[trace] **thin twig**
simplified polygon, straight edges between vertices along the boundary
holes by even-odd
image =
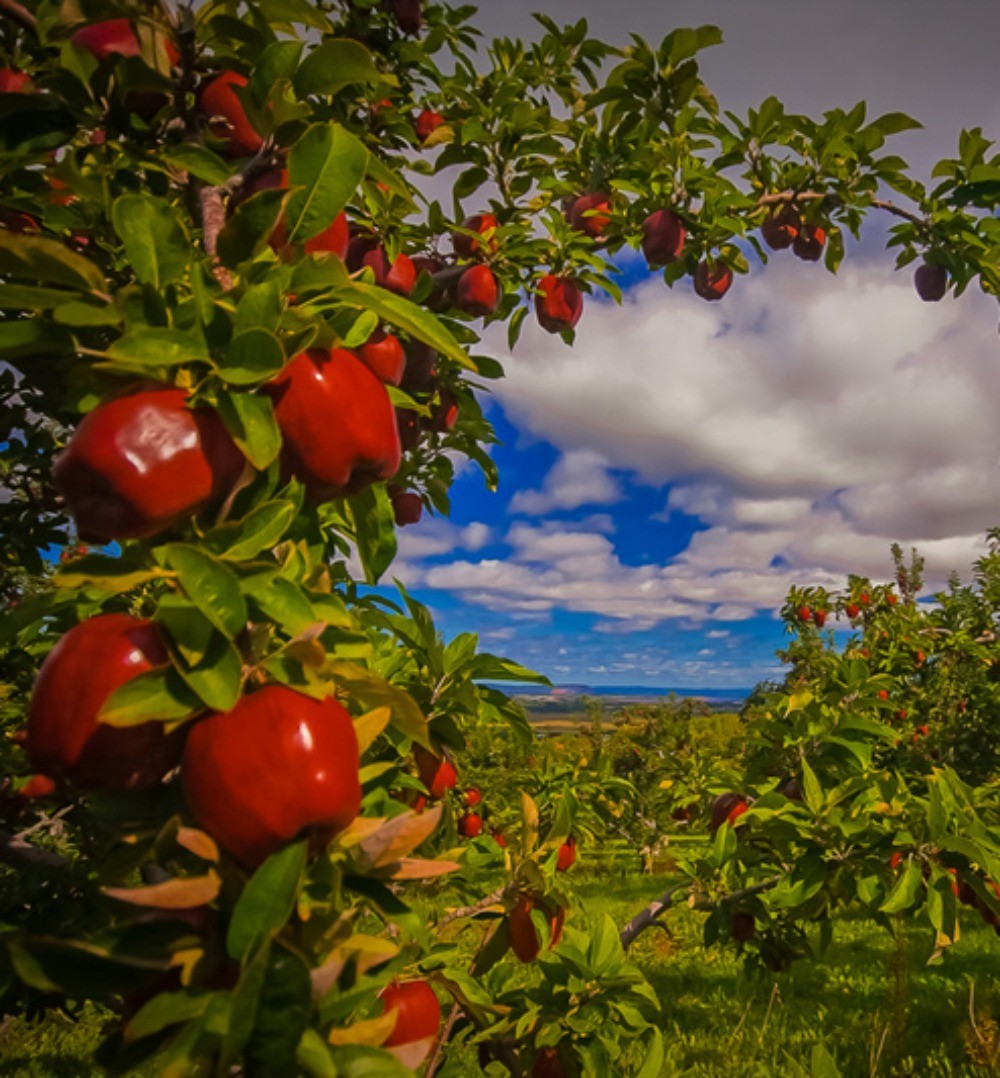
[[[810,191],[797,191],[789,189],[764,195],[757,199],[757,206],[778,205],[827,200],[833,202],[840,202],[839,197],[828,192]],[[918,226],[924,228],[928,227],[926,219],[887,200],[879,199],[872,199],[871,206],[905,219]]]
[[[432,1078],[440,1064],[444,1048],[457,1021],[462,1012],[459,1004],[455,1001],[445,1022],[439,1029],[425,1073],[426,1078]]]
[[[33,31],[37,28],[37,19],[32,13],[15,0],[0,0],[0,14],[4,15],[24,28]]]
[[[504,885],[472,905],[453,910],[443,916],[438,923],[438,929],[456,920],[476,915],[501,900],[508,886]]]

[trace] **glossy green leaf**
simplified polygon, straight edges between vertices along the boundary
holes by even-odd
[[[301,97],[316,94],[330,96],[337,93],[343,87],[352,84],[369,84],[379,81],[382,77],[374,63],[371,54],[358,42],[346,39],[329,40],[311,51],[295,75],[293,83],[296,93]]]
[[[174,209],[166,201],[149,195],[125,194],[116,199],[112,207],[112,222],[138,280],[157,288],[182,279],[191,260],[192,248]]]
[[[294,502],[287,500],[274,500],[259,505],[240,521],[226,524],[214,530],[207,538],[216,553],[224,559],[235,561],[249,560],[270,549],[280,540],[295,519],[298,510]]]
[[[231,996],[224,1036],[216,1073],[222,1075],[229,1073],[233,1064],[241,1055],[253,1032],[269,959],[270,945],[269,940],[245,967]]]
[[[292,148],[289,157],[289,174],[292,191],[287,204],[286,218],[289,238],[302,242],[327,228],[348,203],[364,176],[367,168],[368,152],[361,141],[338,124],[312,125]]]
[[[165,575],[164,571],[156,567],[150,567],[143,559],[132,554],[124,554],[117,558],[99,554],[89,553],[84,556],[72,559],[60,568],[53,578],[53,583],[59,588],[76,589],[96,587],[111,594],[119,594]]]
[[[297,1051],[302,1036],[309,1026],[312,1013],[311,982],[309,971],[302,959],[286,950],[276,947],[272,949],[261,994],[253,1033],[247,1046],[246,1055],[249,1072],[265,1075],[295,1074]]]
[[[83,256],[70,250],[64,243],[46,237],[16,234],[5,231],[0,251],[0,276],[28,280],[48,287],[63,286],[81,293],[106,293],[107,285],[103,275],[96,265]]]
[[[176,722],[187,718],[203,708],[200,698],[189,689],[173,667],[148,671],[126,682],[111,694],[102,707],[98,715],[98,720],[114,726],[130,726],[149,721]]]
[[[376,484],[368,487],[347,501],[346,510],[349,520],[353,524],[358,553],[368,583],[375,585],[394,560],[397,548],[395,525],[392,504],[384,484]]]
[[[911,908],[915,903],[923,887],[923,882],[921,868],[917,861],[908,861],[899,879],[887,898],[880,908],[881,912],[890,914],[898,913]]]
[[[225,360],[217,366],[220,377],[226,382],[233,385],[251,385],[269,380],[281,370],[285,363],[285,355],[280,343],[274,335],[266,330],[258,328],[246,330],[234,337],[227,348]]]
[[[217,403],[217,408],[229,434],[239,448],[254,467],[263,470],[275,461],[280,453],[282,442],[270,398],[259,394],[234,393],[221,395]]]
[[[140,1011],[129,1020],[124,1033],[126,1042],[136,1040],[157,1033],[174,1025],[190,1021],[204,1014],[213,1000],[219,994],[204,990],[190,989],[183,992],[165,992],[157,995],[142,1007]]]
[[[193,177],[214,186],[220,186],[228,180],[233,169],[218,155],[206,147],[195,143],[185,142],[170,146],[161,146],[158,150],[159,159],[163,164],[188,173]]]
[[[214,626],[231,639],[241,632],[247,621],[246,605],[236,576],[226,565],[193,545],[174,543],[166,547],[167,562],[175,572],[186,595],[205,615]]]
[[[233,912],[227,936],[227,951],[232,958],[243,960],[254,953],[285,924],[293,911],[300,881],[307,859],[307,842],[301,841],[290,845],[266,860],[256,871],[244,889]]]
[[[129,331],[111,344],[107,350],[107,356],[117,364],[138,369],[171,367],[197,360],[208,360],[208,351],[203,338],[179,330],[166,327],[145,327]]]
[[[239,204],[219,233],[217,240],[217,254],[223,265],[234,269],[244,262],[252,259],[264,250],[281,214],[287,193],[284,189],[267,189],[256,194]]]
[[[106,999],[147,983],[167,967],[167,962],[142,959],[138,957],[114,954],[107,948],[88,943],[45,936],[35,937],[20,936],[7,941],[8,954],[15,970],[21,980],[37,989],[79,999]]]
[[[252,605],[291,636],[295,636],[311,628],[320,620],[302,589],[291,581],[275,575],[263,579],[255,578],[244,582],[244,589]]]

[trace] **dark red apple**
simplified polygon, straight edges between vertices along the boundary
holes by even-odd
[[[414,449],[419,444],[421,434],[423,430],[423,417],[417,412],[411,409],[396,408],[395,413],[395,420],[400,444],[402,451],[408,451]]]
[[[191,727],[180,766],[185,800],[199,826],[246,868],[252,869],[305,832],[322,844],[353,822],[360,808],[359,751],[353,720],[332,696],[319,701],[281,685],[269,685],[242,698],[229,712],[215,712]]]
[[[386,0],[386,7],[393,15],[402,33],[413,36],[419,33],[423,25],[422,0]]]
[[[755,916],[747,911],[738,910],[733,912],[731,922],[731,938],[737,942],[746,942],[754,936],[756,929]]]
[[[803,222],[799,232],[792,243],[793,253],[799,258],[806,261],[818,261],[822,256],[826,241],[826,230],[820,225],[808,222]]]
[[[807,623],[811,621],[813,617],[812,609],[806,605],[802,605],[797,608],[796,615],[799,620],[805,623]]]
[[[438,800],[442,798],[448,790],[453,789],[457,784],[458,779],[457,772],[454,766],[446,757],[436,755],[418,745],[413,749],[420,779],[429,792],[431,799]]]
[[[31,776],[27,782],[17,790],[16,796],[25,801],[29,801],[49,797],[55,793],[56,785],[53,779],[47,775],[38,773]]]
[[[461,817],[458,824],[458,831],[461,836],[467,838],[471,838],[479,836],[482,832],[483,826],[482,816],[474,812],[468,812]]]
[[[482,254],[483,250],[494,253],[500,248],[495,233],[499,226],[497,218],[491,213],[482,213],[470,217],[463,221],[462,226],[463,232],[453,232],[452,241],[456,255],[462,258],[472,258]],[[468,232],[477,233],[479,237],[466,234]]]
[[[80,537],[89,542],[151,537],[197,514],[230,491],[244,468],[244,459],[227,434],[219,416],[209,408],[186,408],[187,391],[171,387],[152,387],[104,402],[84,417],[65,449],[54,459],[53,478],[77,524]]]
[[[562,1062],[555,1047],[542,1048],[535,1059],[531,1072],[531,1078],[568,1078],[569,1073]]]
[[[434,407],[432,418],[433,429],[440,433],[446,433],[455,428],[459,414],[459,408],[457,399],[450,391],[442,390]]]
[[[484,317],[494,312],[500,303],[501,293],[498,283],[491,269],[484,265],[479,264],[468,267],[462,274],[457,283],[455,299],[456,308],[468,314],[479,317]]]
[[[396,1021],[392,1031],[384,1043],[384,1047],[394,1047],[435,1037],[439,1029],[441,1016],[439,1000],[427,980],[392,981],[378,994],[384,1005],[383,1014],[396,1010]]]
[[[860,612],[860,608],[854,603],[848,603],[845,608],[845,612],[849,618],[853,620],[859,616]]]
[[[559,333],[574,328],[579,321],[583,310],[583,296],[577,284],[573,280],[550,274],[545,276],[539,281],[535,298],[536,316],[542,328],[551,333]]]
[[[565,919],[565,908],[557,906],[551,906],[539,899],[522,893],[508,916],[508,930],[512,949],[517,957],[524,963],[535,961],[540,951],[541,941],[531,919],[531,911],[536,908],[540,909],[548,920],[550,933],[549,948],[555,946],[560,940]]]
[[[920,298],[926,302],[939,302],[947,292],[948,284],[948,276],[946,268],[940,265],[924,262],[916,270],[914,276],[914,284]]]
[[[26,749],[33,766],[45,775],[80,785],[119,791],[149,789],[177,765],[183,745],[183,730],[167,735],[162,722],[151,721],[130,727],[114,727],[97,721],[98,713],[115,690],[137,676],[168,662],[168,656],[155,625],[123,614],[102,614],[81,622],[63,636],[44,661],[37,677],[28,715]]]
[[[125,57],[141,56],[141,45],[132,22],[126,18],[117,18],[87,25],[77,30],[72,36],[71,40],[74,45],[92,54],[98,61],[102,61],[113,55],[119,55]],[[180,53],[173,41],[164,36],[164,43],[171,65],[177,64],[180,59]]]
[[[21,93],[30,91],[32,87],[32,81],[29,75],[19,70],[4,66],[0,71],[0,93]]]
[[[671,209],[662,209],[654,212],[645,219],[642,226],[642,251],[650,267],[661,267],[675,262],[682,254],[686,237],[686,230],[682,219]]]
[[[396,525],[400,527],[413,525],[419,522],[423,513],[423,502],[419,495],[410,491],[403,491],[392,497],[391,501]]]
[[[247,86],[248,80],[242,74],[228,70],[222,72],[202,87],[199,96],[200,109],[208,119],[209,131],[224,142],[226,151],[231,157],[249,156],[257,153],[263,145],[263,139],[253,126],[236,91]]]
[[[420,141],[424,142],[440,127],[445,123],[444,117],[438,112],[425,108],[418,115],[414,123],[415,133]]]
[[[721,794],[714,802],[711,809],[710,830],[713,833],[725,823],[733,824],[749,807],[743,797],[733,792]]]
[[[361,261],[363,266],[370,267],[374,272],[376,284],[399,295],[407,297],[412,293],[416,280],[416,269],[411,259],[406,254],[398,254],[391,264],[383,248],[379,247],[365,254]]]
[[[700,261],[694,275],[694,292],[705,300],[712,301],[721,300],[731,287],[733,280],[733,271],[723,263],[716,262]]]
[[[609,213],[610,205],[610,196],[602,192],[591,192],[575,199],[568,212],[567,219],[572,227],[594,239],[602,238],[611,220]]]
[[[359,271],[364,264],[364,258],[370,253],[379,249],[379,241],[371,232],[357,231],[351,228],[347,249],[344,260],[348,270],[352,273]]]
[[[406,354],[397,336],[378,329],[366,342],[355,350],[358,356],[380,379],[383,383],[395,386],[400,385],[406,366]]]
[[[791,247],[798,236],[801,228],[801,219],[795,207],[789,203],[784,203],[771,213],[761,226],[761,235],[769,247],[774,250],[783,250]]]
[[[436,365],[438,353],[428,345],[422,342],[414,340],[405,344],[406,360],[406,367],[400,384],[403,389],[410,393],[423,391],[430,388],[436,376]]]
[[[576,849],[576,839],[570,835],[560,847],[557,854],[556,869],[561,872],[567,871],[575,862],[577,856]]]
[[[821,609],[817,609],[813,611],[813,621],[817,628],[822,628],[825,624],[827,617],[826,611]]]
[[[477,787],[471,787],[464,792],[463,799],[463,803],[467,808],[471,808],[482,803],[482,792]]]
[[[0,208],[0,226],[10,232],[17,234],[37,233],[41,230],[38,220],[30,214],[20,211],[7,208]]]
[[[321,502],[353,494],[376,481],[391,478],[399,468],[401,448],[394,410],[383,382],[356,355],[345,349],[311,349],[296,356],[264,390],[274,402],[274,411],[283,439],[282,457],[286,471],[304,483],[311,501]]]

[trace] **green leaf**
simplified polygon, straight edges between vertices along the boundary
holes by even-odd
[[[920,866],[917,861],[909,861],[900,878],[880,908],[881,912],[890,914],[898,913],[911,908],[915,903],[923,885],[922,874]]]
[[[311,982],[308,968],[298,956],[282,949],[276,948],[272,950],[259,1003],[254,1030],[246,1049],[249,1072],[264,1075],[295,1074],[297,1050],[303,1034],[309,1026],[312,1011]]]
[[[173,666],[149,671],[129,680],[113,692],[103,705],[98,715],[98,720],[113,726],[133,726],[149,721],[174,722],[185,719],[202,709],[202,703],[199,697],[189,689]]]
[[[115,306],[106,303],[79,299],[63,303],[52,310],[52,317],[58,324],[81,327],[120,325],[123,320],[122,315]]]
[[[167,962],[141,959],[137,957],[112,954],[107,948],[83,942],[44,936],[34,937],[20,936],[7,941],[8,953],[18,977],[27,984],[42,991],[59,993],[78,999],[104,999],[146,984],[167,967]]]
[[[620,968],[624,961],[624,953],[618,930],[608,914],[603,914],[591,930],[587,953],[587,960],[590,968],[598,978]]]
[[[299,40],[271,42],[255,60],[249,84],[249,90],[255,102],[262,105],[266,103],[274,85],[283,80],[292,80],[299,66],[299,61],[304,45]]]
[[[13,310],[48,310],[58,306],[77,296],[78,292],[69,290],[8,283],[1,283],[0,288],[0,309]]]
[[[289,240],[303,242],[327,228],[348,203],[366,173],[369,153],[361,141],[339,125],[331,123],[311,126],[292,148],[289,155],[289,181],[292,192],[288,200],[286,215]]]
[[[182,658],[176,663],[177,671],[191,690],[195,692],[207,707],[217,711],[226,712],[234,707],[240,697],[242,686],[242,661],[239,653],[233,643],[220,633],[212,631],[204,656],[191,665]]]
[[[258,394],[234,393],[221,395],[217,403],[217,408],[229,434],[240,450],[255,468],[262,470],[270,466],[278,457],[283,442],[274,414],[272,402],[268,397]]]
[[[307,841],[292,844],[266,860],[257,870],[245,887],[233,912],[227,936],[227,951],[232,958],[244,960],[259,948],[286,923],[294,908],[300,880],[307,861]]]
[[[208,360],[208,352],[204,339],[177,329],[165,327],[146,327],[129,331],[111,344],[107,350],[107,356],[117,364],[141,370],[174,366],[197,360]]]
[[[220,1075],[228,1074],[234,1061],[239,1057],[252,1034],[268,966],[270,946],[269,941],[245,967],[231,997],[224,1038],[216,1071]]]
[[[814,814],[820,813],[824,806],[825,800],[822,789],[815,773],[803,754],[801,759],[803,794],[807,805]]]
[[[165,575],[164,571],[156,567],[149,567],[141,557],[131,554],[114,557],[91,553],[72,560],[58,570],[52,580],[56,587],[79,589],[87,587],[96,587],[111,594],[119,594]]]
[[[329,1047],[317,1031],[310,1028],[304,1032],[299,1044],[296,1055],[296,1061],[303,1071],[312,1078],[338,1078],[338,1071],[332,1060]]]
[[[73,351],[76,347],[72,336],[66,329],[36,317],[29,319],[0,322],[0,351],[6,360],[37,355],[57,355]]]
[[[303,590],[293,582],[276,575],[271,575],[266,581],[256,577],[244,582],[244,587],[253,606],[261,611],[265,617],[275,622],[291,636],[296,636],[315,625],[319,620]]]
[[[810,1058],[810,1078],[841,1078],[841,1072],[837,1066],[835,1061],[823,1044],[817,1044],[813,1046]]]
[[[276,337],[265,329],[258,328],[247,330],[233,337],[227,349],[225,361],[217,366],[223,380],[232,385],[251,385],[269,380],[281,370],[285,363],[284,351]]]
[[[276,545],[291,525],[297,514],[297,504],[288,500],[273,500],[259,505],[240,521],[228,523],[212,531],[205,539],[220,557],[228,560],[239,561],[249,560]]]
[[[193,143],[184,142],[173,146],[160,146],[157,151],[159,159],[165,165],[188,172],[192,176],[213,186],[220,186],[228,180],[232,172],[231,167],[219,156],[206,147]]]
[[[220,231],[217,240],[217,254],[223,265],[234,269],[244,262],[253,259],[265,248],[281,214],[288,192],[278,187],[259,192],[240,204]]]
[[[157,995],[145,1005],[141,1009],[128,1023],[125,1030],[125,1041],[133,1041],[157,1033],[174,1025],[190,1021],[204,1014],[214,998],[219,997],[219,993],[194,989],[182,992],[165,992]]]
[[[314,49],[301,65],[294,77],[293,84],[296,94],[301,97],[312,95],[332,96],[345,86],[352,84],[367,84],[380,81],[381,76],[369,52],[360,43],[346,39],[335,39],[327,42]]]
[[[657,1078],[662,1074],[665,1055],[663,1037],[660,1029],[654,1028],[651,1033],[648,1051],[636,1078]]]
[[[335,1067],[338,1078],[412,1078],[414,1072],[398,1060],[389,1052],[382,1049],[354,1045],[350,1046],[332,1046],[329,1051]]]
[[[396,535],[392,504],[384,484],[375,484],[350,498],[346,504],[347,514],[354,528],[358,553],[368,584],[375,584],[392,563],[397,549]]]
[[[166,201],[149,195],[125,194],[116,199],[112,207],[112,222],[139,281],[159,289],[182,278],[191,260],[192,249],[184,230],[173,208]]]
[[[168,564],[177,573],[178,579],[187,596],[205,615],[212,624],[230,639],[235,638],[245,626],[247,619],[247,609],[236,575],[224,564],[193,545],[175,543],[167,545],[165,552]]]
[[[921,129],[923,125],[918,121],[901,112],[891,112],[883,115],[873,121],[869,126],[873,127],[887,135],[897,134],[910,130]]]
[[[63,243],[49,238],[5,232],[0,250],[0,276],[30,280],[48,286],[61,285],[81,293],[107,293],[107,284],[101,271],[85,257],[68,249]]]

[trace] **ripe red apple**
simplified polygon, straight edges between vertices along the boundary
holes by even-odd
[[[810,607],[806,605],[803,605],[798,607],[796,614],[798,619],[807,624],[813,617],[813,612]]]
[[[557,854],[556,869],[561,872],[565,872],[572,866],[575,861],[577,856],[576,849],[576,839],[571,835],[560,847]]]
[[[356,349],[357,355],[380,379],[383,383],[395,386],[400,385],[406,366],[406,355],[402,345],[396,336],[378,329],[365,343]]]
[[[733,912],[731,922],[731,938],[737,942],[746,942],[754,936],[756,928],[754,915],[747,911],[738,910]]]
[[[482,803],[483,798],[480,790],[475,787],[470,787],[463,793],[463,803],[466,808],[471,808]]]
[[[38,220],[30,214],[7,208],[0,208],[0,226],[10,232],[17,234],[35,233],[41,230]]]
[[[396,1010],[396,1021],[392,1031],[384,1043],[384,1047],[393,1047],[435,1037],[438,1031],[441,1017],[439,1000],[427,980],[402,981],[393,981],[378,994],[384,1005],[383,1014]]]
[[[401,31],[408,35],[415,35],[419,33],[423,25],[422,0],[387,0],[386,6],[393,15]]]
[[[877,694],[878,698],[882,700],[888,700],[889,694],[887,690],[883,689],[880,689]]]
[[[818,609],[813,612],[813,620],[817,628],[822,628],[825,624],[827,615],[826,610]]]
[[[423,428],[422,415],[411,409],[395,408],[395,419],[399,441],[402,451],[408,451],[414,449],[419,443]]]
[[[369,266],[373,271],[377,285],[407,298],[412,292],[416,281],[416,269],[411,259],[406,254],[400,254],[390,263],[384,249],[379,247],[364,254],[361,261],[363,266]]]
[[[376,481],[391,478],[399,468],[401,451],[394,410],[384,384],[357,356],[345,349],[311,349],[295,357],[263,390],[273,399],[276,419],[283,438],[282,454],[286,470],[305,484],[311,501],[321,502],[352,494]]]
[[[349,272],[354,273],[360,270],[364,264],[364,258],[370,253],[379,248],[379,241],[374,235],[368,232],[356,230],[353,226],[350,231],[350,235],[346,254],[344,260]]]
[[[417,524],[422,517],[423,509],[423,502],[419,495],[411,491],[403,491],[393,496],[391,500],[396,526],[402,527]]]
[[[947,292],[948,282],[948,274],[944,266],[924,262],[916,269],[914,277],[914,283],[920,298],[926,302],[936,302],[941,300]]]
[[[608,211],[610,207],[610,196],[602,192],[593,192],[577,197],[567,213],[567,219],[572,227],[594,239],[601,239],[611,220]]]
[[[642,224],[642,250],[647,262],[651,268],[664,266],[676,261],[683,252],[686,236],[686,229],[680,217],[671,209],[660,209],[649,215]]]
[[[791,203],[784,203],[772,212],[761,226],[761,234],[768,246],[775,250],[783,250],[792,246],[799,233],[801,226],[801,219],[796,208]]]
[[[87,25],[79,29],[72,35],[71,40],[74,45],[92,54],[98,61],[102,61],[115,54],[125,57],[135,57],[141,55],[141,45],[132,22],[126,18],[117,18]],[[173,41],[165,37],[164,42],[167,54],[172,65],[178,64],[181,54]]]
[[[531,1072],[531,1078],[568,1078],[568,1073],[559,1056],[556,1048],[551,1046],[541,1049],[534,1061]]]
[[[32,87],[32,81],[29,75],[19,70],[3,66],[0,70],[0,93],[17,93],[28,92]]]
[[[697,295],[709,301],[721,300],[730,288],[733,282],[733,272],[729,267],[720,262],[700,261],[694,275],[694,290]]]
[[[799,232],[793,242],[793,253],[802,260],[809,261],[818,261],[822,256],[826,240],[826,230],[820,225],[808,222],[803,222]]]
[[[491,836],[500,848],[506,848],[508,844],[503,832],[495,829],[491,834]]]
[[[306,240],[302,247],[306,254],[330,252],[342,259],[346,258],[350,236],[350,227],[346,214],[342,211],[324,230]],[[289,171],[285,168],[273,168],[259,174],[243,185],[238,195],[231,199],[230,205],[236,205],[262,190],[285,189],[289,186]],[[280,217],[269,238],[269,245],[280,255],[287,257],[290,251],[287,238],[287,228],[284,218]]]
[[[550,938],[549,947],[555,946],[561,937],[565,916],[565,909],[559,906],[551,907],[538,898],[522,893],[508,916],[508,930],[512,949],[517,957],[524,963],[535,961],[540,951],[541,942],[531,919],[531,911],[536,908],[540,909],[549,921]]]
[[[230,491],[242,472],[245,461],[226,432],[219,416],[209,408],[186,408],[187,391],[170,387],[149,387],[102,403],[85,417],[53,465],[53,479],[75,520],[81,537],[89,542],[151,537],[195,515]]]
[[[187,737],[181,768],[184,795],[195,821],[243,866],[252,869],[304,832],[324,842],[350,824],[360,810],[359,751],[353,720],[332,696],[319,701],[281,685],[269,685],[240,699],[231,711],[214,713],[193,725]]]
[[[237,157],[255,155],[263,145],[263,138],[253,127],[235,89],[246,87],[248,79],[238,72],[225,70],[202,87],[199,97],[200,110],[207,117],[210,131],[226,144],[226,152],[231,156]]]
[[[27,782],[17,790],[16,796],[25,802],[51,796],[55,791],[56,785],[53,779],[47,775],[38,773],[31,776]]]
[[[845,611],[849,618],[853,620],[860,615],[860,608],[854,603],[848,603],[846,606]]]
[[[462,224],[462,230],[477,233],[480,238],[468,235],[462,232],[453,232],[452,241],[455,253],[461,258],[472,258],[481,254],[484,249],[492,253],[498,250],[499,244],[495,234],[499,226],[497,218],[491,213],[482,213],[467,218]]]
[[[444,756],[438,756],[419,745],[413,750],[418,769],[419,778],[427,789],[432,800],[440,800],[448,790],[453,789],[457,784],[458,778],[456,769],[450,761]]]
[[[458,400],[449,390],[442,390],[434,407],[432,418],[433,429],[440,433],[446,433],[454,429],[458,419],[459,411]]]
[[[729,792],[720,795],[714,802],[711,810],[710,831],[713,833],[725,823],[734,824],[739,817],[748,810],[748,805],[744,798],[734,792]]]
[[[535,299],[536,316],[542,328],[551,333],[558,333],[575,328],[583,312],[583,296],[577,284],[573,280],[550,274],[543,277],[538,283]]]
[[[166,735],[163,723],[152,721],[129,727],[114,727],[97,721],[98,713],[115,690],[137,676],[169,661],[155,624],[122,614],[102,614],[79,623],[62,637],[44,661],[37,677],[28,715],[26,750],[34,768],[55,779],[64,779],[84,787],[96,787],[120,791],[149,789],[177,764],[183,744],[183,732]]]
[[[899,851],[895,851],[891,856],[889,863],[890,870],[895,871],[901,863],[903,859],[903,854]]]
[[[415,133],[420,141],[424,142],[440,127],[446,122],[440,113],[425,107],[418,115],[414,124]]]
[[[400,385],[405,390],[410,393],[423,391],[430,387],[436,375],[436,363],[438,356],[437,352],[430,346],[422,342],[414,340],[407,343],[405,347],[406,357],[406,365]]]
[[[461,817],[458,824],[458,831],[461,836],[467,838],[472,838],[478,836],[482,833],[483,825],[483,821],[480,814],[472,812],[468,812]]]
[[[494,312],[500,303],[501,293],[498,283],[491,269],[484,265],[478,264],[469,267],[462,274],[457,283],[455,302],[456,308],[473,316],[484,317]]]

